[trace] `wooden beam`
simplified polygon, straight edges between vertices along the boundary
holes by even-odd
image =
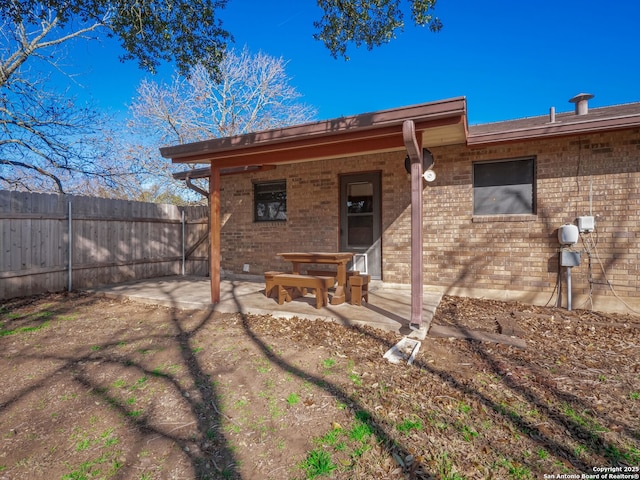
[[[379,151],[401,150],[404,146],[403,141],[403,128],[400,124],[372,130],[362,130],[310,137],[294,138],[287,141],[246,143],[246,145],[239,145],[234,148],[226,147],[211,151],[202,151],[195,150],[191,154],[172,158],[173,163],[214,163],[222,169],[238,167],[248,165],[266,165],[276,163],[291,163],[316,159],[341,157]],[[456,125],[462,121],[461,117],[432,120],[428,122],[414,123],[414,130],[421,131],[430,128],[445,126]]]
[[[210,265],[211,303],[220,303],[220,256],[221,252],[220,237],[221,220],[220,217],[220,169],[212,167],[209,183],[210,215]]]
[[[415,130],[415,123],[411,120],[406,120],[403,124],[403,140],[411,161],[411,316],[410,325],[418,328],[422,327],[423,293],[423,256],[423,224],[422,219],[423,215],[422,200],[422,149],[416,137]]]

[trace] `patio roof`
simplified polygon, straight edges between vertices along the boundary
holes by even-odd
[[[640,102],[591,109],[585,114],[570,112],[539,116],[468,126],[465,96],[451,99],[380,111],[235,136],[161,148],[160,152],[163,157],[172,159],[173,163],[211,163],[221,169],[221,174],[240,173],[249,166],[282,164],[333,158],[387,151],[404,151],[405,147],[402,136],[402,123],[408,119],[414,122],[418,139],[426,148],[458,144],[477,146],[499,143],[640,127]],[[208,176],[210,170],[203,170],[199,176]],[[193,172],[188,177],[197,178]]]
[[[252,165],[283,164],[388,151],[405,151],[402,130],[403,121],[409,119],[414,121],[418,138],[425,147],[465,143],[467,134],[466,100],[463,96],[446,100],[380,111],[277,129],[162,148],[160,152],[163,157],[172,159],[173,163],[211,163],[222,169]]]

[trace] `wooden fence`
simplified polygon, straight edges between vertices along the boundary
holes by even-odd
[[[68,289],[86,288],[138,279],[169,275],[208,275],[208,208],[204,206],[186,207],[87,197],[0,191],[0,299]]]

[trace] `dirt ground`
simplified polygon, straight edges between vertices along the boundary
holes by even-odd
[[[0,307],[0,479],[300,479],[304,478],[371,479],[458,479],[639,478],[640,454],[640,317],[526,306],[522,304],[444,297],[432,324],[493,333],[513,334],[526,341],[525,349],[492,342],[426,337],[412,366],[389,363],[382,355],[401,338],[397,335],[368,328],[346,328],[327,322],[177,310],[81,294],[58,294],[5,301]]]

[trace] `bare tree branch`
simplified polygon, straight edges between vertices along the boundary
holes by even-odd
[[[176,76],[169,85],[143,81],[138,88],[138,97],[131,106],[132,119],[129,125],[133,132],[145,132],[149,142],[143,147],[128,150],[136,153],[135,162],[143,165],[155,184],[162,184],[167,191],[187,193],[183,183],[175,183],[171,177],[172,164],[158,158],[158,147],[167,145],[235,135],[307,122],[315,117],[315,109],[298,101],[301,96],[290,84],[290,79],[286,74],[286,62],[281,58],[276,58],[260,53],[254,55],[245,49],[238,53],[230,51],[220,66],[220,73],[214,78],[202,64],[194,67],[187,78]]]

